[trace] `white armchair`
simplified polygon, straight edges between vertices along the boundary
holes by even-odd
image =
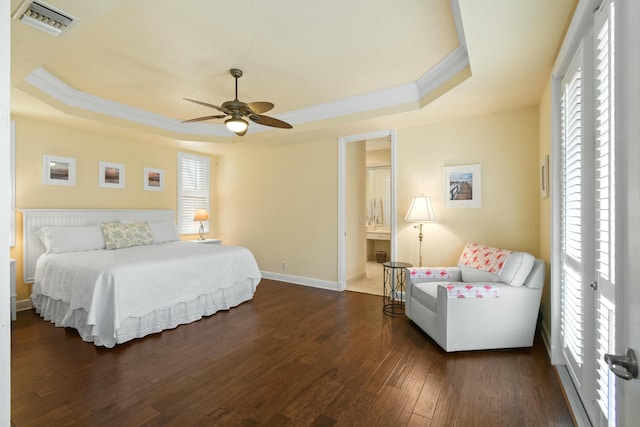
[[[456,267],[432,267],[410,268],[406,270],[406,315],[441,346],[447,352],[457,351],[522,347],[532,347],[536,327],[544,279],[544,261],[536,259],[528,253],[508,251],[475,244],[467,244]]]

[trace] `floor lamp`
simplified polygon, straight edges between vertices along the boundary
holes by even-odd
[[[414,197],[411,203],[408,211],[405,217],[405,221],[413,223],[418,223],[418,225],[414,225],[414,228],[419,228],[419,254],[420,252],[419,266],[422,267],[422,244],[423,236],[422,227],[424,223],[431,222],[437,222],[437,220],[430,197],[421,196],[417,197]]]

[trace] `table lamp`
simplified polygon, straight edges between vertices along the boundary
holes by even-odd
[[[207,209],[206,209],[201,208],[196,210],[194,217],[194,221],[200,221],[199,234],[199,238],[200,240],[204,240],[204,221],[208,220],[209,217]]]

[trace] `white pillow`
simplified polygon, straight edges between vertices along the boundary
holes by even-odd
[[[46,249],[46,253],[58,253],[73,252],[102,249],[106,247],[102,231],[100,225],[94,225],[90,226],[66,227],[43,227],[36,232]]]
[[[522,286],[527,278],[532,269],[535,259],[533,255],[523,252],[513,252],[508,258],[500,275],[500,281],[515,287]]]
[[[172,221],[166,220],[168,221],[154,222],[148,222],[151,229],[151,233],[156,243],[161,243],[179,240],[176,224]]]

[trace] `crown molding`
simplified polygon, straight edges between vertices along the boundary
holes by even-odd
[[[283,113],[273,116],[295,125],[299,125],[385,109],[402,106],[416,110],[422,107],[421,100],[428,99],[430,94],[434,94],[433,99],[437,97],[439,88],[443,87],[463,70],[470,66],[458,0],[451,0],[451,7],[460,45],[431,69],[425,72],[418,80],[393,87]],[[183,140],[191,137],[224,137],[231,138],[235,136],[223,124],[201,123],[183,123],[179,120],[113,101],[76,90],[63,82],[55,76],[39,66],[25,78],[25,82],[44,94],[48,95],[69,109],[94,113],[168,132]],[[271,129],[263,126],[250,126],[248,134],[260,133]],[[30,93],[37,97],[37,93]]]
[[[186,125],[175,119],[109,100],[73,89],[53,75],[42,68],[37,68],[26,77],[25,81],[42,92],[52,97],[64,105],[73,108],[83,110],[137,123],[175,133],[215,136],[230,136],[228,130],[222,125],[199,123]]]
[[[418,79],[417,84],[418,91],[421,98],[426,97],[443,85],[450,79],[470,65],[467,49],[460,46],[456,49]]]

